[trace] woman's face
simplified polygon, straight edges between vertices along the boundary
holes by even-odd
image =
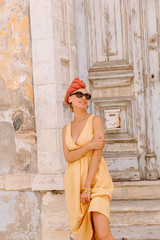
[[[88,103],[89,99],[88,101],[83,94],[82,98],[79,98],[75,95],[73,95],[69,97],[69,102],[72,102],[72,106],[74,109],[74,107],[76,108],[77,107],[85,109],[87,108]],[[88,93],[88,91],[86,89],[82,88],[80,89],[79,89],[73,92],[73,93],[77,92]]]

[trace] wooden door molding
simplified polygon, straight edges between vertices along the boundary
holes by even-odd
[[[122,166],[126,166],[122,180],[125,174],[128,179],[158,179],[157,153],[160,155],[156,133],[154,121],[154,117],[157,117],[156,124],[159,122],[158,117],[155,112],[157,110],[153,104],[152,99],[159,101],[155,88],[153,86],[158,80],[159,67],[157,66],[159,57],[157,49],[158,47],[158,24],[156,21],[159,17],[160,6],[157,0],[152,1],[136,0],[130,1],[126,0],[122,1],[118,0],[81,0],[81,6],[83,6],[83,14],[80,16],[83,20],[81,26],[85,24],[85,34],[77,33],[78,38],[80,37],[85,43],[77,46],[80,57],[87,56],[87,64],[83,65],[83,63],[79,62],[84,68],[80,67],[80,76],[88,76],[89,84],[89,88],[92,95],[91,111],[104,117],[104,109],[119,107],[122,120],[122,128],[106,133],[106,137],[108,144],[108,148],[105,154],[109,151],[117,165],[122,163]],[[127,171],[127,164],[131,167],[132,158],[137,164],[135,165],[136,173],[133,173],[133,178],[127,174],[131,171],[129,167]],[[120,170],[116,165],[112,165],[112,171],[117,171],[117,178],[114,173],[114,179],[121,179]],[[119,161],[120,155],[124,160],[126,155],[129,160],[126,163]],[[126,132],[124,131],[126,122],[130,124]],[[131,158],[128,158],[127,150],[131,154]],[[152,12],[152,17],[150,14],[150,8]],[[153,91],[154,96],[150,95]],[[156,60],[154,65],[154,56]],[[88,69],[85,67],[88,63]],[[156,144],[153,139],[156,139]]]

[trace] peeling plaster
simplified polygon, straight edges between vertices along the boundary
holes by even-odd
[[[40,239],[40,212],[38,199],[35,193],[33,192],[25,192],[13,191],[7,192],[1,191],[0,194],[0,205],[1,219],[3,219],[4,220],[0,222],[0,238],[3,232],[6,238],[7,239],[23,239],[28,240],[32,239],[36,240]]]
[[[1,47],[0,52],[0,75],[5,79],[5,83],[6,87],[12,90],[16,90],[22,82],[25,82],[25,95],[33,104],[33,99],[32,76],[31,58],[30,39],[29,19],[28,6],[28,1],[22,0],[16,0],[14,1],[8,1],[1,4],[0,13],[0,43]]]

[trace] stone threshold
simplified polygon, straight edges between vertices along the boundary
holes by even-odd
[[[64,190],[64,174],[60,173],[56,173],[58,174],[48,174],[50,175],[44,174],[46,175],[38,174],[14,174],[0,175],[0,190],[14,191],[19,190],[41,191],[56,190]]]

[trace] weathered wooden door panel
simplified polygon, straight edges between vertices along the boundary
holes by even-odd
[[[158,25],[156,21],[159,17],[159,1],[154,0],[152,1],[135,0],[131,1],[125,0],[89,0],[81,1],[75,0],[75,6],[81,8],[81,13],[77,16],[78,28],[82,30],[77,32],[77,38],[79,77],[84,76],[89,79],[89,88],[92,95],[92,101],[90,107],[91,111],[95,114],[101,115],[104,121],[107,144],[103,154],[109,169],[114,180],[125,180],[154,179],[158,179],[158,170],[157,157],[154,150],[158,143],[153,143],[154,137],[158,142],[158,138],[154,136],[154,123],[152,113],[152,101],[160,100],[160,97],[153,86],[157,80],[158,87],[158,65],[159,57],[157,49],[158,45],[157,33]],[[159,107],[158,103],[154,109],[156,117],[156,124],[160,124],[160,119],[155,110]],[[119,125],[115,122],[116,116],[119,116]],[[107,127],[115,124],[117,127],[112,129]],[[86,65],[82,62],[83,58],[85,63],[85,55],[87,59]],[[106,121],[114,121],[107,125]],[[151,96],[151,90],[155,95]],[[84,25],[85,21],[85,31],[83,31]],[[81,44],[85,39],[85,44]],[[151,10],[152,16],[150,15]]]

